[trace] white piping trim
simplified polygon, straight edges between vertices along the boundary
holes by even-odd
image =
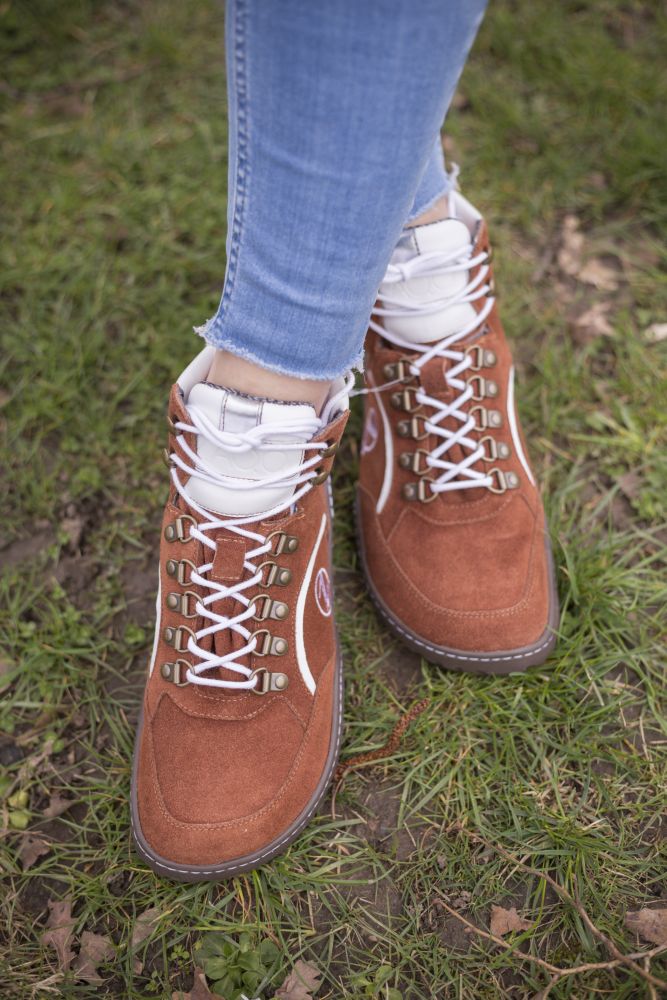
[[[149,677],[151,676],[154,668],[157,654],[159,639],[161,624],[161,576],[158,570],[158,587],[156,601],[156,618],[154,639],[149,670]]]
[[[297,660],[303,681],[311,694],[315,693],[316,685],[308,664],[303,635],[305,605],[317,555],[326,526],[327,516],[323,513],[318,535],[308,563],[297,601],[296,611],[295,632]]]
[[[509,374],[507,396],[507,406],[508,418],[512,437],[516,453],[532,485],[535,486],[535,481],[524,452],[522,446],[517,424],[514,396],[514,367],[512,364]]]
[[[389,422],[384,405],[381,398],[381,392],[372,392],[373,397],[377,403],[382,420],[384,433],[385,465],[385,470],[382,488],[376,504],[376,513],[380,514],[384,508],[390,493],[393,477],[393,444],[391,430]],[[374,389],[375,383],[370,370],[366,373],[368,381]]]

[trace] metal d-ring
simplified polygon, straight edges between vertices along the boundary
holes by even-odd
[[[189,612],[188,607],[188,603],[190,598],[194,599],[196,609],[196,604],[199,600],[199,596],[196,592],[188,590],[182,594],[176,592],[172,592],[167,595],[166,604],[168,609],[174,611],[178,611],[182,617],[189,619],[197,617],[198,611]]]
[[[189,682],[186,677],[187,671],[191,669],[191,664],[183,659],[179,659],[174,662],[167,662],[163,663],[160,669],[161,675],[163,679],[178,686],[186,686]]]
[[[188,649],[187,640],[185,645],[182,644],[183,637],[187,635],[190,639],[197,640],[194,631],[186,626],[180,625],[175,627],[170,626],[166,626],[163,632],[164,641],[168,644],[173,646],[176,651],[183,652]]]
[[[297,550],[299,542],[298,536],[290,535],[282,531],[278,530],[271,533],[267,538],[267,544],[274,538],[278,539],[277,544],[271,548],[272,555],[279,555],[283,553],[291,554]]]
[[[252,680],[256,678],[262,678],[254,687],[250,689],[254,694],[263,695],[273,691],[281,691],[286,689],[289,683],[289,679],[286,674],[277,672],[270,672],[266,667],[260,666],[252,671],[248,679]]]
[[[186,514],[181,514],[173,521],[166,525],[164,531],[164,536],[167,541],[172,542],[176,541],[181,542],[187,542],[190,538],[190,533],[186,534],[184,528],[184,522],[189,521],[192,526],[196,528],[197,524],[196,520],[190,515]]]

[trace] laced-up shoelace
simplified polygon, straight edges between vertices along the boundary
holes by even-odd
[[[191,684],[238,690],[256,688],[259,676],[244,661],[257,647],[257,639],[243,623],[255,615],[254,602],[245,593],[262,581],[262,569],[255,561],[272,550],[269,536],[247,527],[253,523],[263,521],[291,508],[312,488],[311,481],[318,476],[315,468],[320,460],[320,453],[328,448],[327,442],[285,440],[290,434],[310,439],[327,424],[324,418],[302,417],[281,423],[262,423],[244,432],[237,433],[219,430],[199,407],[192,405],[187,409],[191,423],[176,421],[177,441],[192,466],[175,451],[170,454],[172,482],[179,495],[203,519],[190,528],[190,535],[215,554],[216,543],[208,534],[222,528],[234,535],[258,543],[246,553],[244,563],[247,578],[228,586],[208,578],[207,573],[214,567],[211,560],[191,571],[190,582],[210,591],[194,605],[196,614],[210,623],[192,635],[186,648],[195,660],[184,676]],[[203,437],[222,450],[237,454],[254,449],[273,451],[296,451],[304,453],[304,460],[286,476],[279,473],[257,480],[235,480],[207,464],[187,443],[184,434],[195,434]],[[248,516],[217,517],[192,499],[179,476],[179,469],[189,477],[234,490],[259,490],[283,486],[294,491],[283,501],[266,511]],[[220,656],[200,646],[200,640],[227,629],[240,635],[245,643],[240,648]],[[231,599],[243,607],[238,614],[230,616],[217,613],[212,606],[223,599]],[[330,399],[324,411],[328,414],[336,413],[336,403],[349,392],[352,376],[348,376],[342,389]],[[202,675],[218,667],[240,674],[241,679],[221,679]],[[306,457],[309,451],[317,453],[312,457]]]
[[[414,399],[417,403],[431,409],[432,413],[424,422],[424,431],[442,439],[428,454],[425,460],[427,466],[439,474],[429,482],[431,491],[438,493],[464,488],[492,487],[494,482],[492,475],[474,467],[485,455],[484,445],[469,436],[476,426],[475,418],[464,410],[464,406],[474,395],[473,387],[462,376],[474,363],[469,354],[453,346],[481,328],[493,307],[494,301],[487,279],[489,273],[488,252],[473,253],[473,248],[451,252],[435,251],[416,256],[403,263],[390,264],[382,285],[399,283],[413,277],[456,274],[479,266],[479,272],[460,291],[425,304],[412,304],[393,298],[384,291],[377,296],[382,305],[374,307],[373,316],[386,317],[429,315],[450,307],[485,300],[480,310],[470,322],[454,333],[431,345],[416,344],[390,332],[372,318],[369,326],[386,340],[404,349],[422,354],[408,365],[409,374],[419,378],[423,367],[436,356],[452,362],[445,374],[445,381],[459,393],[452,402],[448,403],[430,396],[419,386]],[[460,461],[451,462],[446,455],[458,444],[466,453]],[[364,391],[380,392],[401,383],[401,378]],[[461,425],[453,431],[441,425],[451,416]]]

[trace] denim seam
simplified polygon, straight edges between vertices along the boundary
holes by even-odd
[[[221,321],[229,304],[235,284],[248,192],[249,166],[249,113],[246,32],[246,9],[245,0],[235,0],[234,33],[234,55],[236,110],[236,150],[234,208],[227,273],[223,293],[215,319],[216,323]]]

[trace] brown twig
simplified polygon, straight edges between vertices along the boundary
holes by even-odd
[[[588,971],[605,970],[613,968],[621,964],[627,956],[609,961],[593,963],[586,963],[576,967],[564,968],[556,966],[536,956],[518,950],[518,947],[514,946],[495,935],[478,927],[444,901],[440,893],[440,903],[445,909],[473,932],[479,936],[489,940],[497,946],[530,962],[535,964],[549,972],[557,979]],[[552,983],[547,989],[551,989]]]
[[[334,781],[337,786],[348,771],[389,757],[398,749],[405,731],[416,717],[424,711],[430,704],[430,699],[426,698],[413,704],[399,719],[386,742],[381,748],[354,756],[339,763],[334,774]]]
[[[592,921],[578,897],[573,895],[548,874],[524,863],[500,846],[487,841],[483,836],[470,832],[458,823],[454,828],[463,833],[471,840],[482,844],[519,868],[525,873],[547,882],[562,900],[572,905],[595,938],[604,944],[614,958],[604,963],[593,963],[571,969],[563,969],[553,966],[539,958],[521,953],[524,957],[551,972],[559,978],[577,973],[594,969],[610,969],[622,965],[630,968],[649,984],[660,989],[667,989],[667,981],[654,976],[646,968],[639,964],[667,949],[667,946],[660,945],[650,951],[624,955],[616,946]],[[461,918],[475,932],[507,948],[507,943]],[[552,982],[547,988],[546,996],[554,984]],[[461,916],[444,904],[455,916]]]

